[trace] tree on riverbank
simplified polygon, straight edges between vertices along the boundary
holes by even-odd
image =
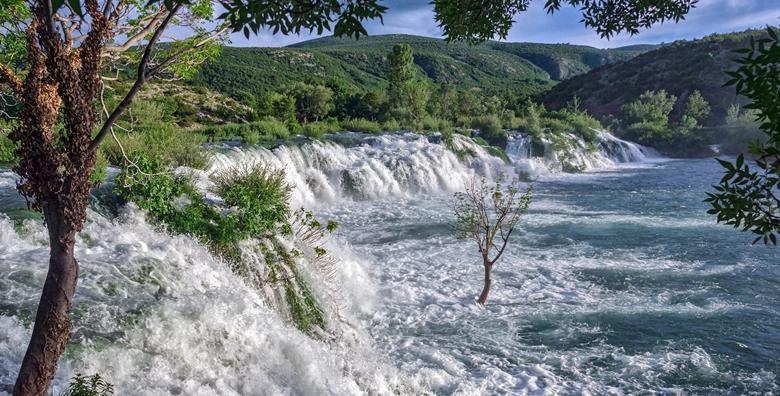
[[[457,238],[465,240],[473,240],[476,244],[481,255],[484,274],[484,285],[477,302],[484,305],[487,301],[492,282],[491,274],[493,266],[501,258],[522,215],[528,210],[532,197],[532,186],[528,187],[524,192],[519,189],[516,180],[504,186],[503,178],[499,177],[494,183],[490,183],[483,178],[478,180],[473,179],[465,191],[455,194],[454,212],[456,220],[454,231]]]

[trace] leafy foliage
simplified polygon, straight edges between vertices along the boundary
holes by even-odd
[[[270,29],[273,33],[292,34],[299,34],[303,29],[321,34],[326,30],[331,30],[331,22],[336,22],[332,29],[336,36],[352,36],[356,37],[368,34],[362,25],[362,21],[381,17],[386,8],[373,1],[347,0],[305,1],[294,1],[262,2],[247,0],[222,0],[221,4],[227,10],[218,19],[226,19],[235,32],[242,31],[248,39],[250,32],[256,34],[263,29]]]
[[[298,120],[305,123],[311,120],[318,120],[324,117],[333,110],[334,106],[333,101],[333,91],[325,86],[308,84],[300,82],[293,85],[287,93],[294,99]]]
[[[709,116],[711,109],[708,102],[704,98],[698,90],[694,90],[688,97],[685,102],[685,105],[681,122],[682,127],[686,129],[692,129],[700,125],[702,121],[706,119]]]
[[[226,205],[235,209],[227,216],[233,219],[229,222],[239,224],[240,232],[246,236],[265,237],[276,234],[280,224],[285,224],[290,210],[288,204],[291,188],[284,180],[284,172],[265,165],[257,165],[234,169],[218,175],[214,179],[216,186],[216,191],[223,199]]]
[[[9,138],[8,135],[11,131],[14,123],[0,120],[0,163],[11,163],[16,161],[15,149],[19,146]]]
[[[95,374],[92,376],[85,376],[81,374],[77,374],[72,378],[68,388],[59,396],[110,396],[114,394],[113,389],[113,385],[105,381],[99,374]]]
[[[626,32],[633,35],[638,33],[640,28],[647,28],[658,22],[669,20],[677,21],[683,18],[698,0],[623,0],[619,1],[613,0],[606,1],[596,0],[546,0],[545,8],[549,14],[559,10],[564,3],[581,9],[584,25],[594,28],[603,37],[608,38],[620,32]],[[480,42],[496,37],[505,38],[513,24],[513,20],[516,14],[527,10],[531,0],[457,1],[433,0],[435,17],[449,40],[466,40],[472,42]]]
[[[487,94],[496,95],[511,92],[534,95],[552,86],[555,81],[588,71],[597,67],[633,57],[646,50],[597,49],[592,47],[557,44],[504,43],[490,42],[475,46],[458,43],[447,44],[445,40],[405,35],[376,35],[354,40],[329,37],[302,42],[286,48],[225,48],[217,58],[203,65],[199,74],[192,79],[194,83],[203,85],[237,98],[243,95],[259,98],[269,91],[281,92],[298,81],[333,88],[337,85],[344,85],[358,94],[385,90],[389,84],[387,73],[389,62],[387,54],[398,44],[410,45],[414,54],[414,75],[428,83],[458,85],[461,89],[478,88]],[[372,118],[366,115],[352,114],[359,117]]]
[[[744,107],[756,111],[756,117],[761,129],[768,137],[765,143],[757,142],[751,146],[750,152],[755,158],[752,167],[741,154],[734,163],[723,160],[718,161],[727,170],[719,185],[714,186],[715,192],[709,193],[706,201],[713,207],[707,212],[717,216],[717,220],[757,235],[753,243],[760,242],[776,244],[780,230],[780,49],[780,41],[775,29],[767,28],[768,38],[751,39],[750,46],[737,52],[744,55],[737,60],[740,67],[727,73],[732,78],[727,84],[735,86],[737,93],[743,95],[752,101]]]
[[[491,145],[506,148],[508,137],[507,133],[502,127],[501,122],[497,116],[493,115],[488,115],[486,116],[477,117],[471,120],[471,126],[479,131],[479,136],[481,137]]]
[[[166,166],[188,166],[196,168],[204,168],[207,162],[207,158],[200,146],[204,140],[202,136],[177,126],[174,121],[182,115],[175,115],[175,110],[167,109],[162,103],[149,101],[140,101],[133,104],[126,118],[127,122],[122,125],[132,125],[132,129],[117,129],[115,133],[120,143],[112,139],[102,145],[101,150],[110,164],[121,166],[126,162],[125,155],[127,154],[129,160],[134,161],[130,153],[141,153],[159,160]]]
[[[341,122],[341,127],[345,130],[355,132],[362,132],[374,134],[378,134],[381,132],[381,128],[378,122],[369,120],[356,118],[357,119],[347,119]]]

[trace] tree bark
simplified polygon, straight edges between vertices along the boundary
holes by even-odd
[[[50,242],[50,258],[48,271],[37,310],[32,334],[13,392],[13,396],[45,396],[55,373],[58,361],[66,346],[70,335],[71,323],[69,316],[78,276],[78,265],[74,257],[74,239],[68,237],[70,232],[64,221],[60,211],[55,208],[48,207],[43,210],[48,227]]]
[[[487,300],[491,285],[492,281],[491,280],[491,275],[492,265],[486,260],[484,264],[483,263],[484,269],[484,284],[483,289],[477,301],[481,305],[485,305]]]

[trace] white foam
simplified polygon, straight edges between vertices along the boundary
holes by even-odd
[[[171,237],[158,232],[145,222],[138,211],[131,210],[113,223],[93,213],[79,239],[76,255],[80,262],[81,274],[74,309],[74,326],[72,340],[55,378],[55,393],[61,391],[73,373],[99,373],[116,387],[117,394],[154,395],[176,393],[191,395],[288,394],[388,394],[413,387],[372,351],[371,339],[359,328],[348,328],[345,337],[333,342],[319,342],[301,333],[269,307],[263,294],[246,285],[197,243],[187,237]],[[6,218],[0,222],[0,278],[3,301],[22,312],[33,308],[45,275],[48,248],[32,234],[18,234]],[[28,325],[5,313],[0,319],[0,357],[0,383],[13,383],[29,332]],[[371,290],[359,285],[365,278],[354,261],[341,266],[340,280],[359,290]],[[370,300],[363,292],[352,298],[347,310],[356,305],[355,299]]]

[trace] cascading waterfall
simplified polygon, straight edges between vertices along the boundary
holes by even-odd
[[[353,317],[361,310],[371,308],[372,287],[361,266],[343,246],[327,245],[328,249],[340,249],[338,273],[328,281],[349,285],[342,296],[338,338],[325,342],[299,332],[275,309],[265,293],[248,284],[200,244],[188,237],[165,235],[145,221],[143,213],[128,206],[116,220],[109,220],[91,211],[85,229],[79,236],[76,254],[80,261],[81,275],[73,310],[74,326],[72,340],[62,359],[54,384],[54,394],[59,394],[75,373],[98,373],[115,386],[117,394],[149,395],[172,394],[202,395],[277,394],[342,394],[415,392],[419,391],[373,352],[372,340]],[[45,230],[40,222],[27,220],[16,225],[6,217],[0,216],[0,342],[0,392],[14,380],[30,334],[32,315],[46,272],[48,248]],[[315,271],[302,265],[310,280],[317,280]]]
[[[441,142],[433,142],[424,136],[409,133],[405,134],[364,137],[351,146],[328,141],[314,141],[295,146],[282,146],[272,150],[259,147],[231,147],[214,154],[207,175],[254,163],[266,163],[285,170],[288,182],[295,187],[293,201],[301,205],[324,201],[333,202],[343,199],[368,200],[392,196],[404,196],[462,189],[474,176],[492,177],[501,172],[505,173],[514,171],[472,140],[459,135],[454,136],[451,149]],[[543,139],[539,142],[527,135],[512,134],[506,151],[513,164],[515,173],[527,176],[536,176],[559,172],[575,172],[612,167],[620,163],[644,161],[654,155],[653,150],[617,138],[605,132],[599,132],[599,143],[590,146],[579,137],[567,135],[563,147],[555,147],[555,143]],[[207,184],[206,174],[200,178]]]
[[[255,287],[189,237],[167,235],[146,222],[142,213],[130,205],[114,220],[92,211],[76,246],[82,274],[75,303],[73,340],[62,360],[55,382],[55,393],[61,391],[74,373],[99,373],[116,386],[117,394],[157,395],[162,394],[212,395],[217,394],[389,394],[420,393],[425,390],[378,354],[360,319],[373,307],[374,288],[362,263],[343,242],[331,241],[325,245],[340,261],[323,279],[312,259],[300,259],[300,268],[318,298],[335,300],[323,302],[336,329],[325,337],[310,337],[297,330],[279,309],[276,291]],[[293,206],[310,206],[320,202],[361,201],[460,190],[475,176],[493,177],[500,172],[512,172],[512,168],[470,139],[455,134],[450,147],[418,134],[362,137],[352,146],[321,141],[269,149],[249,147],[219,149],[206,172],[195,172],[200,189],[209,190],[209,176],[236,167],[261,162],[285,168],[287,180],[294,186]],[[45,275],[48,250],[45,231],[40,221],[12,219],[0,215],[0,338],[0,385],[13,383],[29,336],[32,314]],[[589,169],[645,159],[650,153],[645,149],[603,133],[596,151],[588,151],[584,142],[578,141],[568,157],[553,149],[553,142],[536,142],[528,136],[513,135],[507,150],[516,171],[535,175],[570,169],[569,165],[554,165],[564,161]],[[6,212],[23,211],[23,202],[14,191],[16,175],[5,170],[0,173],[0,209]],[[253,265],[260,265],[263,259],[259,254]],[[421,382],[431,385],[433,376]]]
[[[518,134],[511,134],[506,151],[519,173],[531,177],[562,172],[579,172],[604,168],[609,168],[621,163],[638,162],[643,162],[659,156],[653,149],[620,139],[604,131],[597,131],[597,141],[589,144],[581,138],[572,134],[568,134],[562,137],[537,139],[530,135]]]
[[[365,138],[361,144],[348,147],[332,142],[312,142],[297,146],[282,146],[272,150],[261,148],[232,148],[214,155],[208,172],[212,174],[232,168],[257,162],[266,163],[285,170],[288,182],[294,186],[293,201],[300,204],[343,199],[355,199],[360,200],[462,189],[474,175],[490,177],[505,169],[503,162],[472,141],[459,135],[454,136],[453,149],[469,154],[460,156],[442,144],[430,142],[426,137],[415,134],[404,134]]]

